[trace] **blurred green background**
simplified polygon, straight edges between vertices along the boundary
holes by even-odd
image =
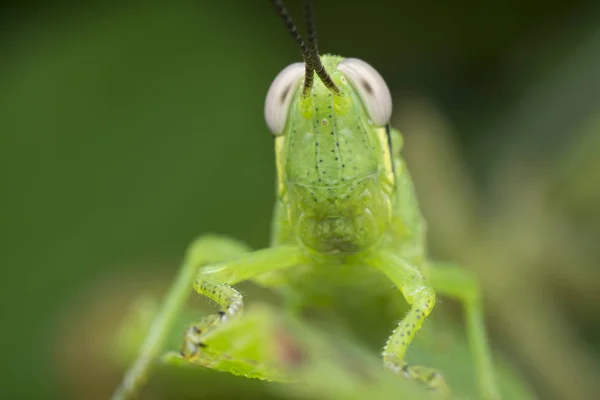
[[[77,398],[77,373],[105,383],[105,388],[115,384],[119,372],[97,369],[93,344],[115,328],[126,305],[140,288],[169,283],[189,241],[202,232],[228,233],[256,247],[267,245],[274,192],[273,144],[263,119],[263,100],[272,78],[285,66],[300,59],[298,50],[267,1],[204,0],[132,3],[23,2],[0,7],[0,242],[3,363],[0,372],[3,398]],[[395,103],[393,123],[406,134],[406,153],[428,221],[433,255],[462,262],[479,274],[485,287],[493,346],[507,354],[532,381],[541,399],[590,399],[598,396],[600,369],[600,158],[600,5],[582,1],[488,3],[469,1],[443,3],[387,1],[316,1],[320,50],[364,59],[376,67],[389,84]],[[292,15],[301,22],[301,5],[289,0]]]

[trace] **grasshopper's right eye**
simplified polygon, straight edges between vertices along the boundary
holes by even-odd
[[[264,112],[266,122],[269,129],[273,135],[277,136],[282,134],[284,130],[289,110],[294,94],[301,82],[305,71],[305,67],[303,63],[294,63],[283,69],[276,77],[269,88],[266,98]]]

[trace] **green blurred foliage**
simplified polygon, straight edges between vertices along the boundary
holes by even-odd
[[[287,64],[299,60],[298,51],[267,2],[205,0],[198,2],[107,4],[17,3],[0,11],[0,180],[2,187],[0,202],[0,261],[5,271],[0,292],[4,361],[0,370],[5,398],[64,398],[83,382],[111,391],[119,372],[96,370],[96,343],[115,330],[126,306],[143,288],[167,285],[188,243],[198,234],[212,232],[233,235],[256,247],[267,245],[274,184],[272,141],[262,118],[264,95],[274,75]],[[429,222],[434,254],[464,262],[480,274],[488,292],[493,343],[530,375],[542,399],[577,393],[582,399],[599,389],[592,377],[600,367],[599,276],[600,166],[595,155],[600,152],[598,113],[600,109],[599,8],[582,1],[429,4],[388,1],[316,1],[320,49],[365,59],[378,68],[390,86],[396,102],[395,123],[406,135],[409,161]],[[528,308],[509,296],[526,292]],[[292,0],[291,10],[298,20],[302,10]]]

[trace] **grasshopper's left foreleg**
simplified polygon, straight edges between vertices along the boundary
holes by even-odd
[[[464,305],[468,338],[477,371],[480,391],[483,399],[488,400],[497,400],[501,398],[496,382],[492,364],[491,353],[486,334],[479,286],[473,274],[468,270],[452,265],[437,263],[431,270],[430,281],[438,293],[460,300]]]
[[[408,378],[421,382],[444,395],[449,395],[449,390],[441,374],[434,370],[426,367],[409,365],[404,359],[406,352],[416,333],[422,326],[426,318],[430,313],[435,303],[435,292],[420,271],[402,258],[394,254],[383,251],[370,259],[369,262],[387,275],[402,292],[405,298],[411,307],[408,313],[391,335],[384,348],[383,355],[384,366],[397,373],[401,373]]]

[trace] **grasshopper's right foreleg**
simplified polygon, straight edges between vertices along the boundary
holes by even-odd
[[[133,398],[147,379],[151,366],[157,359],[164,346],[167,337],[192,288],[192,284],[198,270],[201,266],[227,259],[237,257],[250,251],[249,247],[242,243],[231,238],[213,235],[204,235],[190,245],[183,263],[179,270],[175,281],[169,290],[157,314],[152,322],[147,335],[140,349],[136,360],[126,373],[124,378],[112,397],[113,400],[119,400]]]
[[[220,307],[220,311],[216,314],[205,318],[198,323],[192,325],[186,333],[181,352],[182,357],[191,361],[197,357],[201,357],[201,350],[205,345],[202,340],[206,332],[211,329],[241,315],[243,308],[242,295],[230,285],[256,277],[266,272],[298,265],[302,262],[302,251],[295,245],[281,245],[250,253],[236,259],[202,267],[197,273],[193,287],[197,292],[215,301]]]
[[[240,315],[243,309],[242,295],[234,288],[223,284],[213,282],[199,278],[193,288],[199,293],[206,296],[215,301],[221,306],[221,310],[217,314],[206,317],[201,321],[192,325],[185,334],[184,341],[181,351],[182,357],[191,360],[198,354],[199,350],[205,346],[201,339],[208,330]]]
[[[153,362],[157,360],[175,320],[193,288],[198,292],[216,301],[223,309],[216,315],[205,318],[196,328],[205,329],[217,325],[239,314],[242,308],[241,294],[229,285],[249,279],[262,273],[299,264],[302,257],[300,249],[296,246],[278,246],[253,252],[243,243],[226,237],[207,235],[198,239],[190,246],[183,264],[158,313],[153,320],[147,336],[134,363],[127,372],[122,382],[113,395],[113,400],[120,400],[134,398],[147,378]],[[202,342],[193,326],[186,335],[183,355],[189,358],[197,354]],[[223,260],[233,260],[228,262]]]

